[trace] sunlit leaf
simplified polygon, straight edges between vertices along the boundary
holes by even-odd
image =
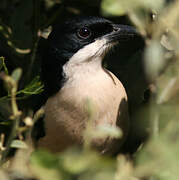
[[[122,15],[130,12],[140,8],[150,9],[155,10],[159,10],[163,7],[164,1],[162,0],[144,0],[146,1],[140,0],[132,0],[128,1],[124,0],[103,0],[101,6],[103,14],[114,15]]]
[[[64,168],[67,171],[74,174],[85,173],[86,171],[90,171],[95,173],[99,172],[103,169],[104,171],[106,168],[106,172],[115,172],[113,171],[115,168],[115,161],[114,161],[111,159],[104,156],[105,157],[100,156],[97,152],[93,151],[82,151],[81,149],[77,148],[72,148],[70,149],[69,149],[65,152],[59,156],[59,162]]]
[[[24,142],[20,140],[13,140],[11,144],[12,149],[13,148],[26,149],[28,148],[27,144]]]
[[[101,6],[101,10],[104,15],[117,15],[115,16],[119,15],[123,15],[127,13],[127,9],[125,7],[121,6],[119,2],[116,0],[103,0]]]
[[[64,156],[62,160],[63,160],[63,165],[66,170],[72,173],[76,174],[84,172],[84,171],[92,168],[92,163],[96,163],[99,159],[99,158],[96,153],[88,152],[90,153],[86,154],[76,150],[77,149],[72,149],[71,151],[67,151]]]
[[[145,55],[145,69],[147,76],[150,80],[154,80],[157,77],[164,66],[165,64],[165,60],[163,56],[163,50],[159,42],[155,41],[152,41],[146,50]]]
[[[117,127],[108,125],[106,124],[107,125],[103,125],[97,126],[97,129],[93,135],[94,137],[98,138],[102,137],[100,138],[108,136],[112,138],[120,138],[122,135],[123,134],[121,129]]]
[[[33,171],[36,175],[38,177],[42,180],[47,180],[51,179],[56,180],[63,180],[63,177],[61,173],[58,169],[58,159],[55,155],[43,150],[39,150],[32,153],[31,160],[31,167]]]
[[[18,68],[16,69],[12,72],[11,78],[12,77],[17,83],[20,79],[22,74],[22,69]]]
[[[55,155],[52,154],[44,150],[41,150],[37,151],[32,154],[31,161],[33,164],[37,164],[43,167],[49,168],[53,168],[58,167],[58,160]]]

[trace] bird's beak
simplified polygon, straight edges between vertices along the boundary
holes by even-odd
[[[113,31],[110,33],[104,36],[108,43],[123,42],[129,41],[131,39],[136,38],[134,37],[139,36],[139,34],[136,29],[130,26],[126,25],[114,24],[113,27]]]

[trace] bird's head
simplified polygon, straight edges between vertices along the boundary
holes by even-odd
[[[108,51],[112,47],[116,44],[125,42],[131,39],[137,35],[136,30],[131,26],[115,24],[112,22],[103,18],[97,17],[75,17],[75,18],[62,22],[54,27],[48,38],[47,43],[47,48],[44,53],[42,64],[42,71],[46,89],[48,94],[51,95],[55,93],[60,89],[62,85],[62,81],[65,79],[64,68],[67,63],[71,63],[73,66],[77,65],[78,66],[82,64],[94,63],[101,66],[103,57]]]

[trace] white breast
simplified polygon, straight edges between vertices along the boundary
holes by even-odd
[[[84,140],[83,135],[86,125],[89,119],[88,102],[92,103],[93,119],[93,127],[103,124],[109,124],[113,126],[119,126],[123,131],[124,135],[122,140],[120,140],[117,146],[122,143],[127,133],[128,129],[128,113],[127,96],[125,90],[123,86],[120,82],[111,72],[107,73],[101,68],[97,71],[93,71],[92,69],[86,69],[88,71],[82,71],[81,74],[75,75],[69,79],[61,90],[53,97],[49,98],[45,106],[45,120],[46,136],[39,141],[39,146],[47,148],[53,152],[57,152],[61,151],[70,146],[74,144],[82,144]],[[92,141],[92,145],[101,151],[113,151],[116,145],[116,141],[109,138],[103,139],[95,139]]]

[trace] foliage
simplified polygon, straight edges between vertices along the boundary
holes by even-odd
[[[66,180],[74,179],[85,180],[91,179],[98,180],[102,179],[127,180],[151,179],[162,180],[177,180],[179,176],[178,166],[179,136],[179,127],[178,122],[179,114],[178,110],[179,106],[179,97],[178,93],[179,89],[179,57],[178,53],[179,43],[179,28],[178,24],[179,14],[179,0],[148,0],[144,1],[140,0],[118,0],[86,1],[78,0],[72,1],[68,0],[64,1],[60,0],[1,0],[0,15],[0,129],[0,161],[1,165],[0,178],[4,180],[32,178],[42,180],[52,179],[57,180],[61,179]],[[91,150],[86,146],[82,149],[78,147],[74,147],[60,154],[52,154],[44,150],[33,150],[31,134],[34,123],[43,115],[43,109],[37,109],[44,104],[39,99],[43,91],[43,84],[40,80],[40,58],[38,54],[38,49],[40,41],[40,36],[44,36],[46,28],[66,17],[70,17],[77,14],[94,15],[102,15],[121,23],[133,24],[144,38],[146,46],[142,60],[142,66],[139,65],[139,52],[135,51],[127,61],[120,62],[121,68],[118,64],[109,65],[121,78],[126,86],[128,92],[131,112],[131,133],[125,147],[128,148],[125,152],[130,152],[130,159],[127,155],[119,154],[115,157],[109,157],[103,156]],[[109,132],[113,135],[123,134],[115,129],[106,128],[108,132],[104,131],[99,136]],[[144,103],[145,97],[144,92],[150,92],[150,97],[147,103]],[[141,143],[133,149],[129,149],[136,145],[138,137]],[[16,151],[12,153],[15,147]]]

